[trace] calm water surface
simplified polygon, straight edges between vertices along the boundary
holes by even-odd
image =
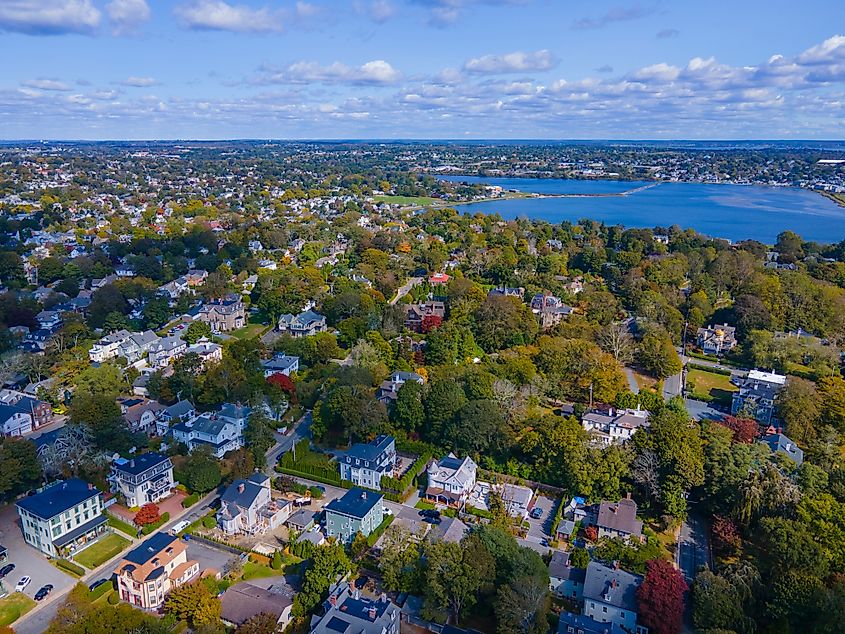
[[[704,234],[734,240],[753,239],[772,244],[780,232],[789,229],[801,235],[804,239],[821,242],[838,242],[845,239],[845,209],[819,194],[798,188],[688,183],[660,183],[624,196],[499,200],[458,206],[462,212],[498,213],[504,218],[528,217],[556,223],[567,220],[574,222],[583,218],[632,227],[668,227],[674,224],[692,228]],[[617,194],[650,185],[646,182],[632,181],[491,178],[463,176],[444,176],[443,180],[498,185],[504,188],[539,194]]]

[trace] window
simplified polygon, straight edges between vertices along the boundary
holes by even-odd
[[[607,613],[607,607],[605,606],[602,607],[602,612],[605,613]]]

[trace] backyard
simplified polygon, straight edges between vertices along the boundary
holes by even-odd
[[[111,533],[74,556],[74,560],[79,564],[84,566],[89,569],[93,569],[104,563],[119,553],[129,545],[130,541],[115,533]]]
[[[14,622],[21,616],[33,608],[37,604],[34,600],[20,592],[15,592],[0,600],[0,627],[10,625]]]
[[[730,405],[732,398],[732,393],[738,389],[730,381],[730,376],[698,369],[689,369],[687,373],[686,388],[690,398],[707,402],[715,402],[724,405]]]

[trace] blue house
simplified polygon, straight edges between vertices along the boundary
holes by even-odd
[[[359,488],[352,488],[341,498],[332,501],[325,507],[326,517],[326,532],[328,537],[334,537],[343,543],[350,542],[359,531],[367,537],[380,525],[384,518],[383,496],[377,493],[369,492]]]

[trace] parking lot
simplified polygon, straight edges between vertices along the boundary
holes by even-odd
[[[17,511],[13,504],[0,508],[0,541],[8,550],[8,560],[2,564],[10,563],[15,564],[16,568],[3,581],[7,590],[14,591],[14,586],[23,575],[31,576],[32,581],[23,592],[31,598],[44,584],[53,584],[55,594],[73,586],[77,582],[74,578],[64,573],[50,563],[44,555],[29,545],[24,541],[18,521]]]
[[[542,509],[542,514],[538,519],[528,516],[529,530],[525,539],[529,542],[540,544],[546,546],[551,538],[550,532],[558,502],[560,501],[540,495],[535,498],[532,510],[538,508]]]

